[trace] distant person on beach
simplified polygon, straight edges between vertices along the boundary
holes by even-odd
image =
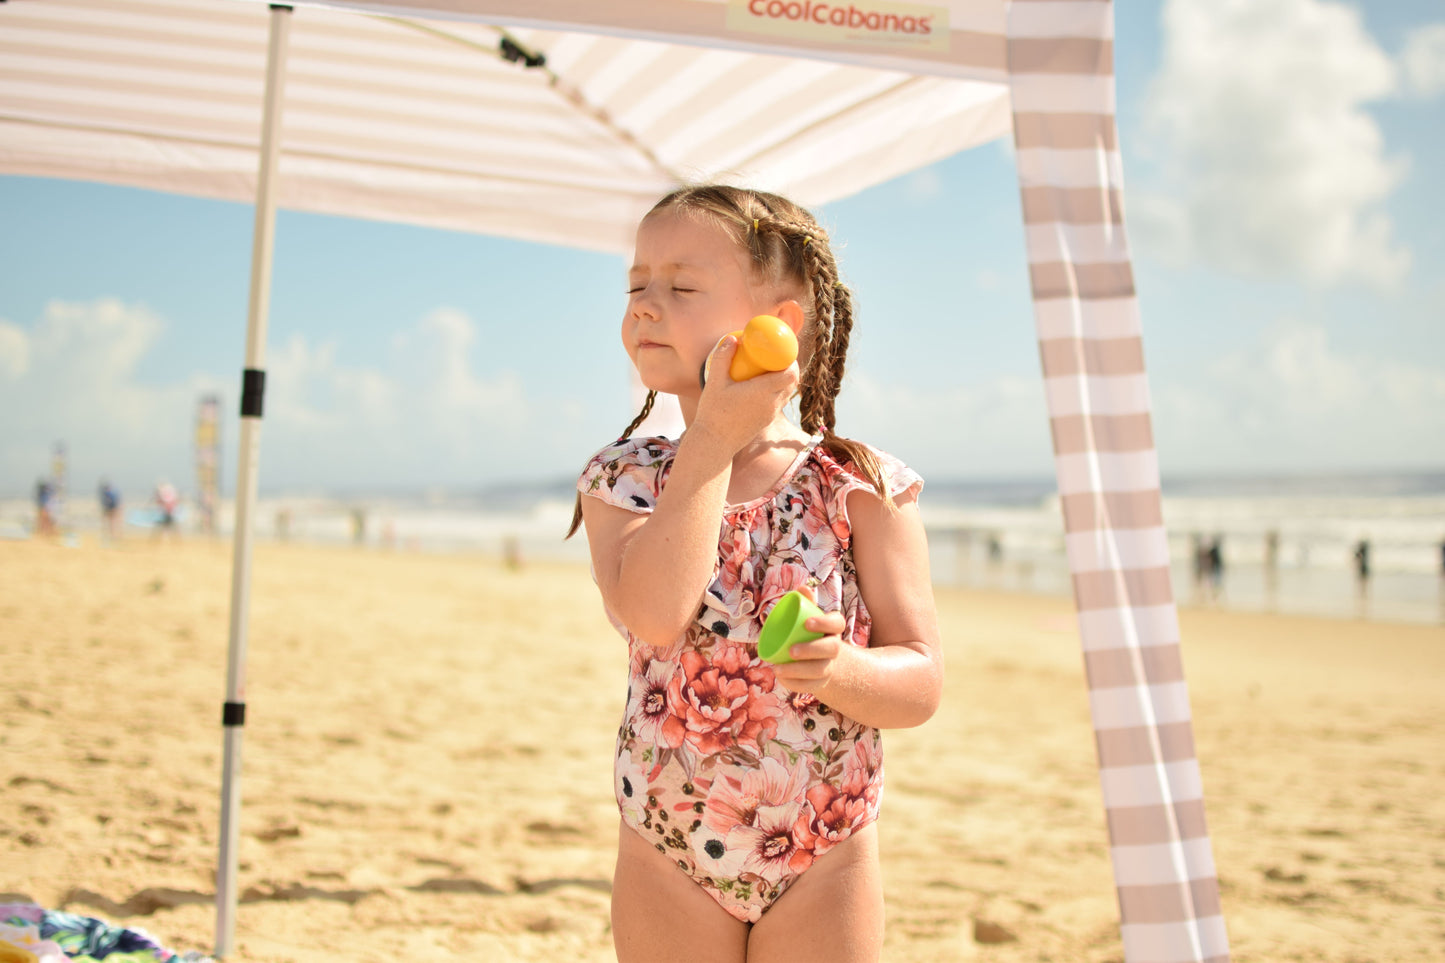
[[[841,283],[828,236],[809,213],[777,195],[719,186],[682,188],[659,201],[638,226],[622,340],[649,394],[622,438],[594,455],[582,471],[572,532],[585,521],[595,577],[607,613],[630,647],[630,693],[615,752],[615,787],[622,821],[612,900],[613,937],[619,960],[848,959],[877,960],[882,941],[883,904],[876,825],[883,780],[881,729],[920,726],[938,707],[944,671],[924,533],[917,505],[922,479],[899,459],[835,433],[835,405],[853,322],[852,293]],[[739,341],[730,334],[761,313],[781,318],[799,335],[800,355],[787,369],[735,382],[729,372]],[[763,621],[781,596],[805,589],[826,613],[806,623],[823,637],[791,646],[791,661],[776,665],[759,659],[756,642]],[[680,439],[631,436],[661,392],[676,396],[687,426]],[[799,397],[799,426],[788,420],[784,407]]]
[[[1201,534],[1197,532],[1191,535],[1191,557],[1193,581],[1194,601],[1197,602],[1204,597],[1209,564],[1208,549]]]
[[[35,534],[44,537],[54,537],[57,532],[54,510],[54,487],[48,479],[40,478],[37,482],[35,492],[36,516]]]
[[[1280,536],[1278,531],[1272,529],[1266,532],[1264,542],[1264,579],[1267,602],[1273,606],[1278,588]]]
[[[1368,608],[1371,570],[1370,545],[1368,538],[1361,538],[1356,543],[1353,554],[1357,593],[1357,616],[1363,618],[1368,617]]]
[[[103,532],[108,539],[115,541],[120,537],[120,510],[121,500],[119,492],[108,480],[102,479],[99,486],[98,495],[101,511]]]
[[[1368,539],[1360,539],[1356,544],[1353,555],[1357,580],[1362,591],[1366,588],[1371,574],[1370,561],[1370,544]]]
[[[1279,562],[1279,554],[1280,536],[1278,531],[1270,530],[1265,534],[1264,545],[1264,564],[1267,569],[1277,569]]]
[[[179,505],[179,492],[169,481],[161,481],[157,486],[154,497],[157,508],[157,518],[153,533],[153,538],[159,538],[168,535],[173,537],[177,536],[176,515]]]
[[[1206,555],[1206,567],[1211,601],[1216,601],[1221,597],[1224,572],[1223,541],[1223,535],[1215,535],[1209,544]]]

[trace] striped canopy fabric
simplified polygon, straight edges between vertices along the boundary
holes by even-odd
[[[1112,61],[1113,9],[1109,0],[959,0],[930,4],[859,0],[341,0],[282,16],[251,0],[11,0],[0,4],[0,173],[75,178],[258,203],[258,239],[270,206],[383,219],[618,252],[629,252],[634,223],[659,195],[686,181],[727,180],[787,193],[806,205],[818,205],[1009,133],[1014,137],[1037,328],[1127,963],[1222,963],[1229,959],[1185,686],[1137,306],[1124,224]],[[242,455],[227,727],[242,724],[249,532],[240,492],[254,490],[254,463]],[[257,243],[245,391],[261,391],[269,244]],[[260,393],[243,402],[243,447],[256,444]],[[262,135],[268,69],[279,128],[273,138]],[[227,763],[239,776],[239,729],[227,729]]]
[[[1071,573],[1079,618],[1125,950],[1128,963],[1224,963],[1228,952],[1195,752],[1170,572],[1138,310],[1124,225],[1112,62],[1113,12],[1107,2],[1015,0],[1008,15],[1014,135],[1036,321]],[[1020,64],[1011,55],[1024,38],[1056,37],[1070,54],[1050,63],[1030,51]]]
[[[450,20],[435,19],[434,3],[342,3],[353,10],[298,6],[291,18],[276,200],[281,208],[406,222],[630,254],[635,223],[655,200],[679,182],[724,179],[784,192],[809,205],[821,204],[1009,132],[999,2],[970,3],[996,20],[990,67],[923,77],[903,70],[891,54],[881,66],[861,61],[866,45],[850,60],[803,59],[756,44],[724,50],[652,39],[557,29],[569,6],[593,19],[654,6],[664,27],[671,8],[728,10],[715,3],[453,3]],[[0,173],[88,179],[249,202],[255,199],[268,35],[267,6],[238,0],[11,0],[0,7]]]

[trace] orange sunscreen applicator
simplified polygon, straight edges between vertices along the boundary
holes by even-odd
[[[752,318],[743,330],[730,333],[740,341],[729,368],[729,374],[734,381],[748,380],[764,373],[784,370],[797,359],[798,343],[793,330],[780,318],[770,315],[759,315]],[[706,384],[706,364],[701,373],[701,383]]]

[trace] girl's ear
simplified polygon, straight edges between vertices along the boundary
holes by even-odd
[[[803,309],[799,302],[790,299],[780,302],[774,310],[774,315],[786,323],[796,336],[800,336],[805,322],[805,317]]]

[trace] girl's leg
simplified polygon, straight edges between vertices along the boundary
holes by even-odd
[[[625,824],[621,825],[612,899],[612,922],[614,946],[620,963],[744,963],[747,957],[748,925],[728,914],[696,883],[650,843]]]
[[[881,953],[884,913],[876,827],[874,822],[822,856],[791,885],[752,928],[747,948],[748,963],[877,963]]]

